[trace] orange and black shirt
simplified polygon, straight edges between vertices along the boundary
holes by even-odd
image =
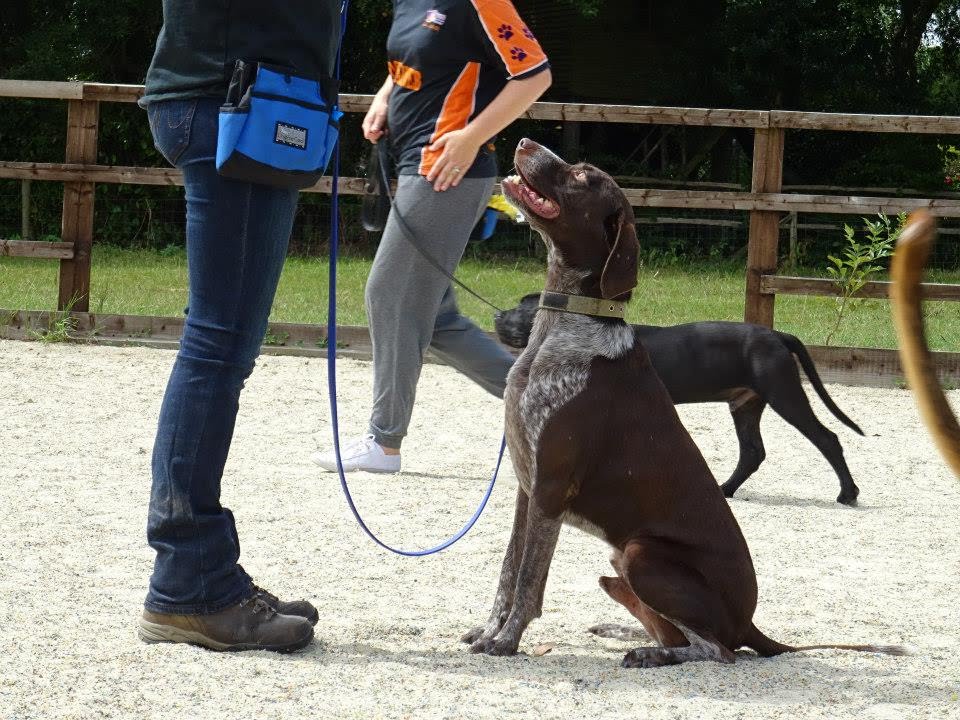
[[[388,124],[390,141],[398,173],[427,175],[440,153],[429,151],[429,146],[444,134],[464,127],[496,97],[509,80],[528,77],[547,68],[548,61],[537,40],[521,19],[510,0],[395,0],[393,21],[387,42],[388,66],[394,86],[389,102]],[[498,174],[492,143],[483,146],[466,177],[490,177]]]

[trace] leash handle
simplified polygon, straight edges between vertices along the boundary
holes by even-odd
[[[331,422],[337,469],[341,486],[351,512],[362,529],[371,540],[389,552],[408,557],[423,557],[441,552],[463,538],[476,523],[486,506],[492,494],[502,461],[506,445],[505,436],[501,440],[499,452],[492,478],[478,508],[464,526],[454,535],[433,547],[421,550],[407,550],[395,548],[380,540],[365,523],[356,506],[349,489],[343,468],[340,448],[336,383],[336,321],[337,317],[336,288],[339,235],[338,205],[339,201],[338,185],[340,172],[340,147],[338,142],[334,151],[333,160],[331,199],[331,228],[329,262],[329,278],[327,340],[328,388],[330,400]],[[348,0],[344,0],[341,10],[341,44],[346,25]],[[336,74],[338,81],[340,76],[340,53],[338,49]]]
[[[493,309],[498,312],[504,311],[480,295],[449,272],[419,243],[400,211],[390,191],[390,183],[386,168],[388,164],[386,155],[388,151],[385,139],[381,138],[377,144],[379,149],[380,159],[380,180],[383,192],[390,202],[392,213],[404,237],[424,259],[444,276],[463,290]]]

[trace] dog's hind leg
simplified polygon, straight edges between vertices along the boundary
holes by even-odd
[[[855,506],[860,491],[852,477],[844,457],[843,449],[836,435],[822,424],[814,413],[800,383],[795,364],[791,356],[790,363],[790,381],[779,383],[772,387],[763,389],[770,407],[812,442],[828,461],[839,478],[841,491],[837,499],[839,503]]]
[[[688,644],[684,647],[643,647],[635,649],[626,654],[621,664],[625,668],[647,668],[660,667],[694,661],[712,661],[730,664],[735,662],[735,654],[707,634],[702,635],[675,621],[673,623],[680,629]]]
[[[650,612],[644,607],[626,581],[619,577],[610,577],[600,576],[599,581],[600,587],[615,601],[621,604],[636,618],[644,622],[644,612]],[[604,623],[587,628],[589,632],[599,637],[624,641],[639,640],[649,637],[645,631],[637,628],[611,623]]]
[[[704,582],[702,576],[675,559],[676,553],[669,548],[659,548],[652,544],[636,542],[629,544],[624,552],[624,570],[630,587],[636,598],[636,614],[650,635],[659,643],[660,647],[644,647],[633,650],[624,657],[622,665],[629,668],[648,668],[694,661],[710,660],[725,663],[734,663],[734,653],[718,638],[735,637],[735,621],[717,593]]]
[[[494,637],[500,630],[507,618],[513,606],[517,579],[523,548],[527,525],[527,517],[529,498],[522,488],[518,486],[513,527],[502,565],[498,588],[492,611],[486,625],[475,627],[461,637],[461,641],[468,644],[473,644],[482,636]]]
[[[757,470],[766,456],[760,429],[760,420],[766,405],[766,401],[750,391],[750,397],[744,401],[741,396],[728,402],[738,437],[740,454],[737,466],[728,480],[720,486],[726,497],[731,498],[745,481]]]
[[[609,561],[617,574],[615,578],[600,576],[599,581],[600,587],[615,601],[621,604],[636,618],[642,619],[638,613],[642,611],[642,606],[629,584],[622,576],[622,552],[615,550]],[[621,640],[639,640],[648,637],[645,631],[632,627],[611,623],[605,623],[589,627],[587,631],[601,638]]]

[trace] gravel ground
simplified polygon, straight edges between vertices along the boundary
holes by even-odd
[[[731,503],[752,549],[760,586],[757,626],[782,642],[906,643],[914,655],[902,658],[836,651],[818,651],[764,660],[742,652],[734,666],[698,663],[656,670],[623,670],[617,665],[631,644],[592,637],[584,629],[599,622],[631,621],[595,584],[608,571],[606,547],[588,535],[564,528],[547,588],[544,615],[528,629],[520,650],[555,643],[548,655],[507,658],[472,657],[456,639],[487,615],[512,517],[514,476],[508,467],[480,524],[463,542],[437,557],[419,560],[386,555],[360,534],[332,476],[320,474],[307,458],[330,441],[324,362],[290,357],[264,357],[247,386],[224,484],[224,503],[236,512],[245,566],[261,584],[284,596],[310,598],[322,611],[315,644],[292,657],[260,653],[221,655],[185,646],[140,644],[133,631],[153,559],[144,537],[151,446],[163,387],[174,356],[166,351],[0,341],[2,441],[0,459],[0,717],[277,718],[314,717],[408,717],[879,718],[960,717],[958,504],[960,487],[937,458],[906,391],[830,386],[834,398],[868,433],[860,439],[831,419],[863,494],[857,510],[836,505],[837,482],[826,462],[805,439],[770,412],[763,421],[769,459]],[[371,524],[391,542],[414,547],[438,540],[459,527],[480,500],[495,457],[502,422],[500,405],[445,367],[426,365],[402,476],[355,476],[355,496]],[[736,436],[724,406],[682,407],[682,417],[717,475],[724,479],[736,463]],[[343,360],[339,373],[344,434],[360,432],[369,406],[370,366]]]

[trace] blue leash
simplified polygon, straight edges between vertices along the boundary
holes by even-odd
[[[501,441],[497,462],[491,480],[478,508],[464,526],[455,534],[434,547],[421,550],[407,550],[394,548],[381,540],[371,531],[359,513],[348,486],[343,468],[340,449],[336,384],[336,327],[337,313],[336,296],[337,264],[339,249],[338,184],[340,173],[340,147],[338,142],[333,155],[331,202],[331,235],[330,240],[327,339],[328,385],[334,447],[340,484],[353,516],[368,537],[381,547],[395,554],[410,557],[423,557],[438,553],[448,548],[465,536],[475,525],[490,499],[496,482],[506,446],[505,436]],[[348,2],[344,0],[341,12],[341,43],[346,26],[347,8]],[[338,49],[335,77],[340,78],[340,54]]]

